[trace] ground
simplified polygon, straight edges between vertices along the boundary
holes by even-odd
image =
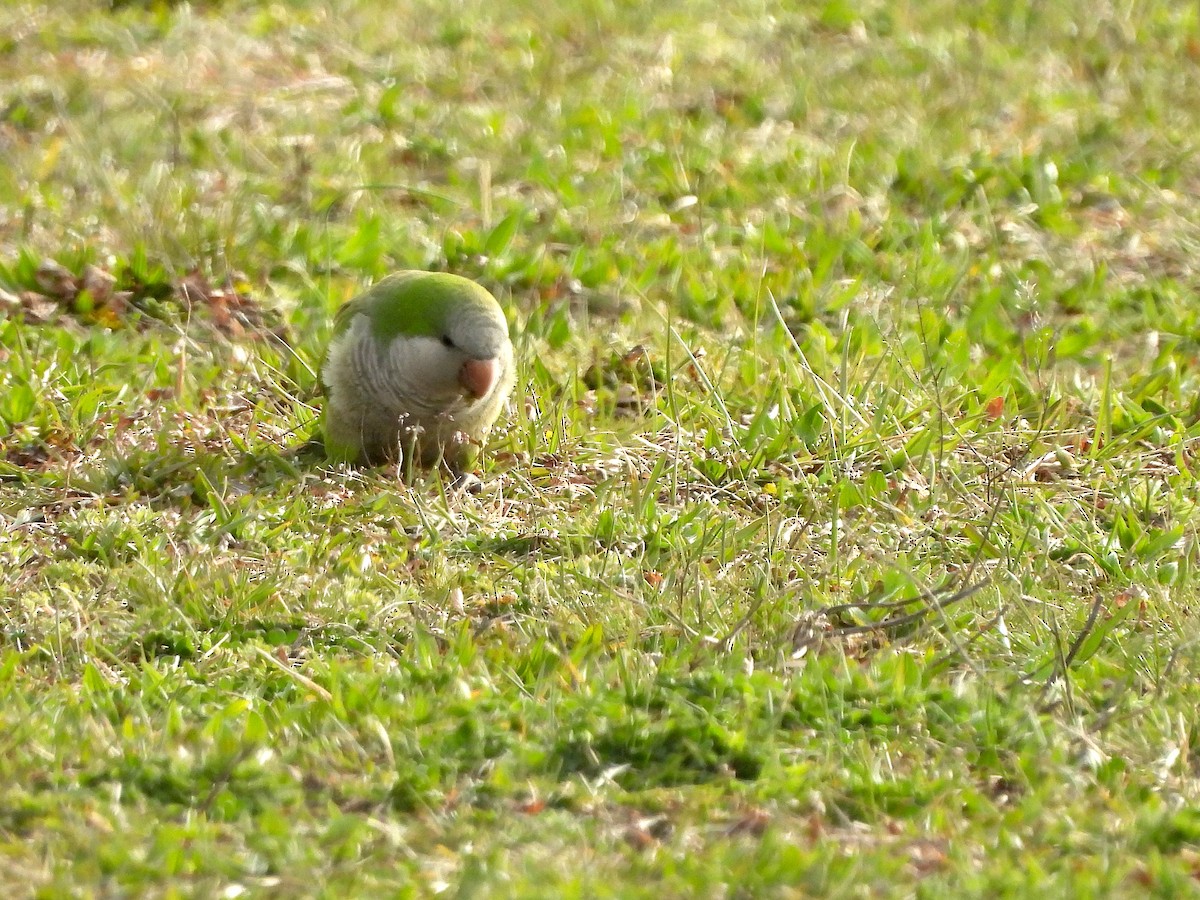
[[[0,885],[45,896],[425,896],[1176,895],[1199,889],[1197,568],[1200,347],[1200,11],[1194,2],[621,2],[177,2],[73,2],[0,8],[0,816]],[[491,288],[509,312],[520,365],[516,396],[471,480],[329,465],[308,443],[322,402],[315,374],[339,303],[399,267],[457,271]]]

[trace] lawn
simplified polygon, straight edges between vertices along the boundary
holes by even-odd
[[[0,6],[0,882],[7,896],[311,896],[614,897],[1179,895],[1200,890],[1200,546],[1200,103],[1200,10],[1194,2],[707,2],[207,2],[9,3]],[[507,309],[518,354],[517,392],[471,479],[329,465],[308,443],[322,402],[316,374],[337,307],[376,279],[399,268],[450,270],[484,283]]]

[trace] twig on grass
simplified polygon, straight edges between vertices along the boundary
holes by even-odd
[[[847,603],[817,611],[805,617],[807,621],[841,611],[859,608],[884,608],[893,609],[925,600],[925,606],[911,613],[890,617],[880,621],[861,625],[833,627],[827,630],[813,630],[801,639],[799,635],[799,622],[796,632],[797,637],[793,645],[798,652],[824,640],[843,638],[856,635],[880,632],[889,632],[922,622],[931,612],[940,612],[976,593],[988,584],[990,579],[986,578],[940,599],[932,592],[922,592],[921,596],[909,600],[886,603]]]
[[[1090,609],[1083,626],[1066,653],[1053,667],[1043,686],[1040,702],[1044,703],[1055,682],[1061,678],[1069,689],[1068,673],[1071,666],[1087,638],[1093,631],[1104,601],[1103,595],[1097,595]],[[1033,677],[1031,671],[1025,678]]]
[[[287,665],[270,653],[260,647],[253,647],[254,653],[262,659],[286,674],[298,684],[311,691],[325,701],[332,704],[333,696],[329,691],[302,673]]]

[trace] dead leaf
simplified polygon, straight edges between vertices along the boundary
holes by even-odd
[[[919,840],[909,847],[909,857],[912,867],[918,875],[922,876],[931,874],[944,868],[948,861],[948,856],[942,842],[933,840]]]
[[[237,338],[250,331],[253,337],[261,337],[272,332],[263,328],[265,317],[262,310],[247,293],[248,284],[244,276],[236,273],[228,278],[223,286],[214,286],[202,272],[194,269],[182,278],[175,291],[189,309],[200,308],[208,312],[215,328],[230,337]]]
[[[745,835],[760,836],[765,832],[771,821],[770,813],[760,807],[754,807],[750,809],[727,829],[726,833],[731,836],[736,835]]]
[[[57,320],[61,312],[60,304],[38,292],[26,291],[21,294],[21,302],[25,322],[29,324],[50,324]]]
[[[51,459],[46,446],[39,444],[22,447],[17,447],[9,449],[6,456],[6,462],[22,469],[37,470],[43,469]]]
[[[97,267],[89,264],[85,268],[79,284],[81,290],[86,290],[91,296],[97,307],[108,305],[113,295],[117,279],[112,274]]]
[[[34,280],[40,292],[62,303],[68,302],[74,299],[79,289],[79,283],[75,276],[67,268],[56,261],[48,259],[40,263],[35,273]]]
[[[645,850],[654,846],[657,842],[653,836],[647,831],[637,826],[632,826],[625,830],[624,837],[625,841],[638,850]]]

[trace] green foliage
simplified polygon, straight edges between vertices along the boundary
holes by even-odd
[[[1200,20],[1195,4],[877,2],[485,4],[172,3],[11,4],[0,10],[0,747],[0,885],[41,895],[638,896],[1187,894],[1196,877],[1191,748],[1197,745],[1196,442],[1200,435],[1195,79]],[[309,444],[319,404],[315,375],[338,306],[378,276],[416,266],[478,278],[505,303],[519,352],[518,396],[470,484],[331,466]]]

